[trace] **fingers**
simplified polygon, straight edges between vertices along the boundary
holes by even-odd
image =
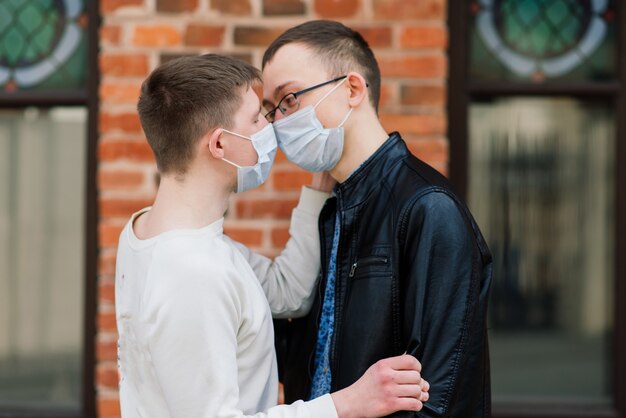
[[[395,387],[394,394],[399,397],[410,397],[422,400],[421,399],[421,396],[423,393],[421,385],[417,384],[405,384],[401,385],[398,385]]]
[[[394,396],[401,397],[411,397],[424,401],[428,400],[429,396],[428,389],[429,391],[429,383],[422,379],[419,383],[409,382],[404,384],[400,384],[396,383],[393,387],[393,392]]]
[[[419,411],[423,408],[423,404],[421,401],[414,398],[406,397],[408,398],[398,398],[394,404],[397,407],[396,410],[407,411]]]
[[[414,357],[412,355],[404,354],[404,355],[388,358],[382,361],[387,365],[393,369],[398,370],[413,370],[421,372],[421,363]]]
[[[401,384],[421,384],[422,380],[420,372],[413,370],[394,370],[392,374],[392,379],[394,383]]]

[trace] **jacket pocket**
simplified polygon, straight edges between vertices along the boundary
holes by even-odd
[[[390,260],[388,256],[378,255],[371,255],[373,256],[368,256],[357,259],[352,265],[350,269],[349,276],[352,279],[357,279],[367,277],[374,275],[375,276],[386,273],[391,271]]]

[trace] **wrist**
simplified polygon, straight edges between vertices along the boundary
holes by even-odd
[[[356,404],[352,398],[349,388],[346,388],[339,391],[331,393],[331,396],[336,409],[338,418],[357,418],[358,416],[355,410],[355,406]]]

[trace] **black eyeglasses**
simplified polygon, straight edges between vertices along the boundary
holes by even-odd
[[[299,91],[289,93],[282,98],[278,103],[278,105],[265,114],[265,118],[272,124],[275,120],[276,111],[279,110],[285,116],[287,116],[299,109],[300,103],[299,96],[305,93],[343,79],[348,75],[344,75]]]

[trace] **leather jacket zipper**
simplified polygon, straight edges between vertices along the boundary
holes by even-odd
[[[368,266],[374,264],[388,264],[388,258],[381,256],[373,256],[367,257],[356,261],[351,267],[349,275],[350,278],[354,277],[356,271],[358,267],[363,267]]]

